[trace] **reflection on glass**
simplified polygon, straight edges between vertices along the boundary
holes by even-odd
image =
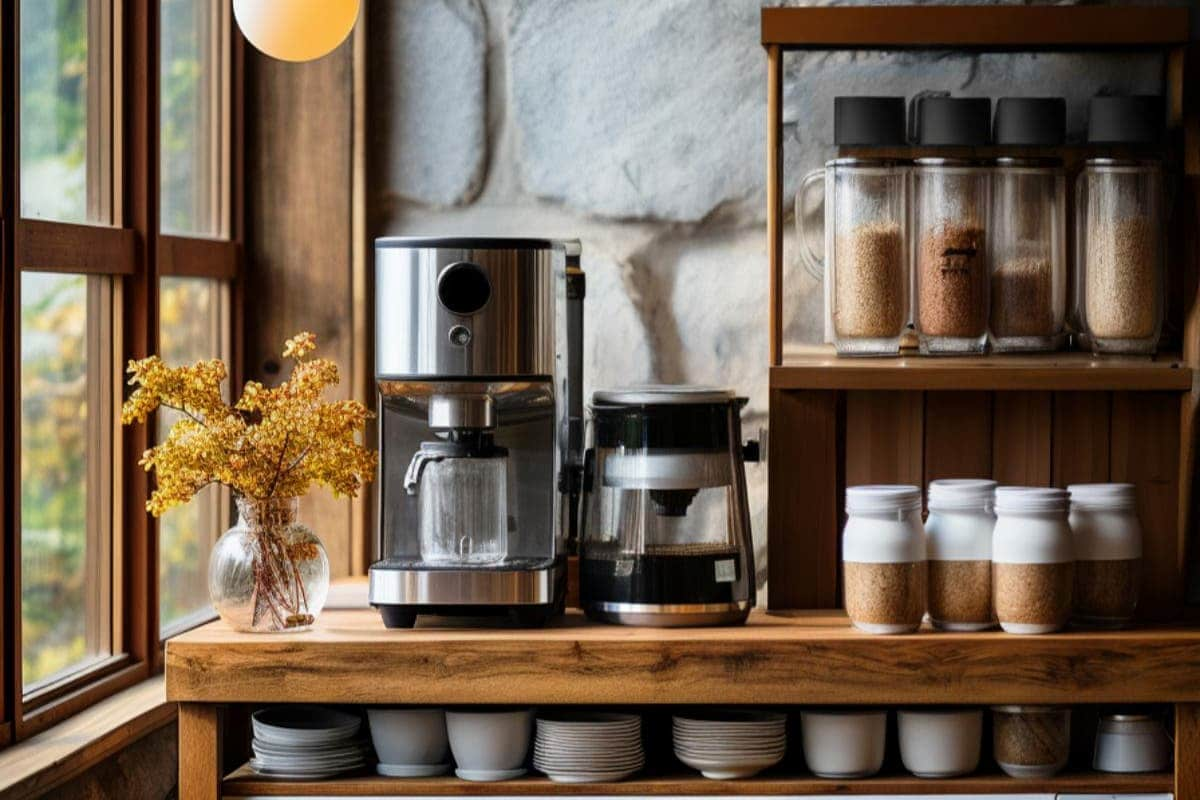
[[[207,568],[211,546],[230,524],[230,504],[227,490],[213,485],[203,489],[189,504],[175,507],[161,517],[159,530],[160,626],[167,633],[212,615],[207,588]],[[169,365],[176,366],[212,358],[222,358],[228,362],[226,291],[221,281],[206,278],[163,277],[160,282],[160,354]],[[179,412],[163,409],[158,415],[160,441],[179,417]]]
[[[21,211],[24,216],[65,221],[82,222],[88,220],[88,131],[89,125],[88,82],[89,77],[88,0],[20,0],[20,125]]]
[[[223,5],[209,0],[161,0],[160,125],[160,228],[164,233],[200,236],[219,236],[224,233],[220,203],[220,168],[223,163],[222,136],[224,54]]]
[[[96,477],[105,471],[106,432],[111,430],[97,399],[104,390],[104,373],[93,361],[101,322],[94,297],[104,279],[78,275],[26,272],[21,275],[20,459],[21,463],[21,593],[23,682],[27,688],[109,652],[106,588],[108,584],[107,539],[110,524],[103,518],[101,490],[109,490]]]

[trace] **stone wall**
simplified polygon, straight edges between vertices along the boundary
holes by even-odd
[[[759,41],[759,0],[419,0],[368,4],[372,235],[529,235],[582,238],[588,278],[586,364],[587,391],[600,386],[649,381],[709,383],[733,386],[752,399],[744,418],[749,433],[767,424],[767,270],[765,224],[766,63]],[[1070,136],[1083,134],[1087,97],[1097,92],[1159,92],[1162,85],[1162,58],[1147,55],[1081,56],[1059,54],[851,53],[790,54],[785,65],[786,180],[792,194],[803,174],[832,156],[832,96],[946,90],[962,95],[1055,94],[1068,96]],[[818,342],[823,328],[819,283],[795,265],[796,239],[790,223],[787,230],[786,331],[789,342]],[[765,575],[765,465],[748,468],[760,577]]]

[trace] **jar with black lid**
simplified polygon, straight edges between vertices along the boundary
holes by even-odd
[[[1064,143],[1066,108],[1065,99],[1054,97],[1007,97],[997,100],[993,138],[1002,155],[997,158],[992,175],[989,339],[994,352],[1053,351],[1063,344],[1067,286],[1065,174],[1061,157],[1046,155],[1044,149],[1058,147]]]
[[[854,148],[866,154],[837,158],[806,175],[796,196],[796,218],[801,261],[815,278],[824,282],[826,339],[834,344],[839,355],[868,356],[895,355],[899,350],[901,336],[909,321],[908,290],[909,279],[905,182],[908,162],[870,153],[876,149],[905,145],[905,109],[903,97],[844,97],[834,99],[834,143],[840,148]],[[813,237],[805,224],[805,201],[811,188],[820,183],[824,185],[824,254],[811,245]]]
[[[987,145],[990,139],[991,105],[989,99],[923,95],[914,100],[916,145],[934,151],[945,150],[946,154],[917,157],[913,170],[913,196],[915,275],[914,323],[921,353],[955,355],[984,352],[988,327],[988,243],[990,170],[986,161],[962,156],[961,149]]]
[[[1154,354],[1163,324],[1164,234],[1162,162],[1155,149],[1161,142],[1163,127],[1163,100],[1157,96],[1107,96],[1092,98],[1089,107],[1088,144],[1097,151],[1111,151],[1088,159],[1076,183],[1076,290],[1078,313],[1087,345],[1096,353]]]

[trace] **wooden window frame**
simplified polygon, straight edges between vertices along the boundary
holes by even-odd
[[[225,7],[224,39],[228,69],[218,88],[229,114],[216,147],[221,162],[223,237],[212,239],[159,235],[159,0],[109,0],[113,13],[89,17],[89,36],[111,37],[110,53],[91,54],[99,48],[89,47],[89,69],[102,71],[99,103],[89,96],[89,114],[110,130],[112,146],[104,153],[88,149],[88,200],[91,215],[110,220],[107,226],[23,218],[20,214],[20,1],[0,3],[0,432],[0,504],[4,534],[0,569],[0,747],[25,738],[163,669],[158,619],[158,525],[143,509],[153,481],[137,464],[140,454],[153,443],[154,424],[117,428],[114,419],[111,493],[100,501],[111,503],[111,649],[115,654],[61,680],[25,693],[21,676],[19,453],[19,285],[22,271],[54,271],[110,276],[114,351],[111,364],[115,388],[124,386],[124,363],[158,351],[158,276],[185,275],[218,278],[229,285],[231,368],[232,380],[241,380],[243,189],[243,41]],[[105,0],[89,0],[89,10]]]

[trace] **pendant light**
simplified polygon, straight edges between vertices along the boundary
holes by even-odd
[[[359,14],[360,0],[233,0],[234,15],[240,28],[248,41],[265,54],[284,61],[299,62],[320,58],[333,50],[347,38]]]

